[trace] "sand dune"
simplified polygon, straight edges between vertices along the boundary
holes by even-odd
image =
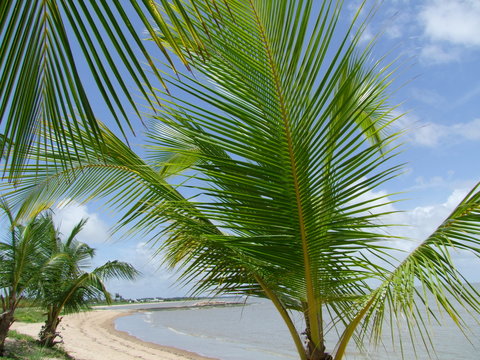
[[[64,340],[64,349],[77,360],[129,360],[133,359],[156,360],[206,360],[210,359],[186,351],[142,341],[124,332],[115,330],[114,325],[115,318],[130,314],[128,310],[96,310],[88,312],[79,313],[65,316],[59,326],[59,330]],[[42,324],[29,324],[15,322],[12,327],[16,331],[36,337]]]

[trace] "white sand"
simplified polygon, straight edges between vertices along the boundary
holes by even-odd
[[[113,321],[118,317],[127,315],[131,312],[124,310],[96,310],[65,316],[60,324],[58,329],[64,340],[63,348],[73,357],[77,360],[130,360],[134,359],[155,360],[212,360],[193,353],[170,347],[162,346],[152,343],[142,341],[121,331],[115,330]],[[11,329],[37,338],[42,324],[31,324],[15,322]]]

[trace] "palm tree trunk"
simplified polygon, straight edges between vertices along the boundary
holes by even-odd
[[[305,332],[306,338],[307,336],[306,344],[306,348],[305,350],[307,354],[307,359],[310,360],[333,360],[333,358],[330,354],[325,352],[326,348],[323,342],[317,343],[314,340],[313,342],[310,332],[311,331],[307,328]]]
[[[325,352],[325,346],[320,347],[314,344],[314,343],[307,340],[307,350],[306,348],[307,355],[307,359],[310,360],[333,360],[333,358],[330,354]]]
[[[306,338],[306,350],[308,360],[333,360],[333,358],[330,354],[325,352],[326,349],[323,336],[323,325],[321,324],[322,320],[319,319],[319,327],[321,330],[321,339],[313,339],[311,331],[310,321],[310,317],[308,315],[308,307],[306,303],[304,303],[304,314],[306,326],[305,334]],[[317,313],[321,316],[321,312]]]
[[[59,324],[63,318],[58,316],[57,312],[50,311],[48,314],[47,319],[39,334],[39,341],[43,346],[48,347],[52,347],[56,344],[61,341],[55,341],[56,338],[61,336],[56,331]]]
[[[8,334],[10,327],[14,321],[14,313],[15,312],[10,309],[9,309],[0,314],[0,357],[4,357],[5,347],[5,340]]]

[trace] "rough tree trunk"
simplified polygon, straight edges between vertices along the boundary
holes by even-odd
[[[48,347],[52,347],[56,344],[62,341],[55,341],[57,337],[61,338],[60,334],[56,331],[58,326],[62,319],[61,317],[53,316],[51,318],[50,313],[45,324],[42,328],[39,334],[39,341],[43,346]]]
[[[333,360],[333,358],[329,353],[325,352],[326,348],[323,342],[319,345],[312,341],[309,327],[307,327],[307,328],[304,333],[306,337],[305,350],[307,357],[308,360]],[[307,320],[307,324],[308,326],[308,321]]]
[[[14,321],[14,312],[11,310],[7,310],[0,314],[0,357],[4,357],[5,347],[5,340],[9,331],[10,327]]]
[[[333,358],[330,354],[325,352],[325,346],[315,346],[315,344],[307,339],[306,349],[307,359],[310,360],[333,360]]]
[[[333,358],[330,354],[325,352],[318,349],[312,348],[309,346],[306,350],[308,360],[333,360]]]

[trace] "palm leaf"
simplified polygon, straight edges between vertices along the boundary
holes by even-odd
[[[27,223],[23,225],[18,222],[17,216],[14,216],[10,206],[3,198],[1,208],[7,215],[10,221],[10,235],[6,241],[0,242],[0,256],[1,260],[0,269],[0,288],[5,296],[15,303],[14,308],[23,296],[25,296],[27,291],[34,291],[37,284],[40,279],[41,270],[48,262],[48,252],[46,249],[50,243],[52,231],[51,220],[48,216],[35,214]]]
[[[372,328],[377,342],[387,319],[391,328],[399,326],[397,319],[406,316],[410,336],[420,336],[426,347],[432,349],[428,326],[431,321],[441,322],[440,318],[434,315],[438,310],[447,314],[462,331],[467,332],[466,325],[459,312],[460,307],[466,309],[473,315],[480,313],[480,306],[478,302],[479,292],[464,278],[455,265],[452,259],[452,251],[460,251],[470,253],[477,257],[480,257],[480,244],[479,240],[480,230],[480,184],[477,184],[437,229],[414,249],[407,257],[386,276],[383,282],[363,303],[357,314],[355,321],[348,327],[344,334],[344,338],[339,351],[342,355],[349,337],[358,326],[363,337]],[[421,328],[419,332],[413,332],[413,328]],[[387,317],[389,311],[391,316]]]
[[[101,142],[101,134],[96,121],[92,101],[77,57],[82,57],[108,111],[125,137],[135,124],[130,121],[132,111],[140,118],[138,105],[134,98],[135,91],[147,98],[147,93],[153,92],[152,77],[147,74],[141,62],[147,62],[157,81],[164,82],[154,65],[153,57],[142,42],[142,34],[134,28],[140,24],[146,27],[161,52],[173,69],[175,65],[163,43],[169,43],[173,29],[186,46],[202,46],[192,27],[179,28],[179,19],[188,24],[190,15],[201,19],[200,13],[192,15],[183,8],[189,4],[200,2],[208,5],[212,0],[193,0],[187,4],[175,1],[175,12],[169,2],[161,1],[166,11],[161,13],[154,1],[132,0],[126,3],[103,1],[78,2],[69,0],[27,1],[3,1],[0,5],[0,35],[2,42],[0,53],[0,117],[4,131],[1,144],[1,151],[10,167],[11,175],[21,172],[25,160],[21,155],[33,147],[38,137],[53,130],[59,153],[70,154],[85,146],[83,141],[73,144],[65,145],[66,134],[79,126],[89,130],[87,136]],[[173,42],[170,47],[188,68],[188,60]],[[152,21],[160,28],[166,40],[160,41]]]

